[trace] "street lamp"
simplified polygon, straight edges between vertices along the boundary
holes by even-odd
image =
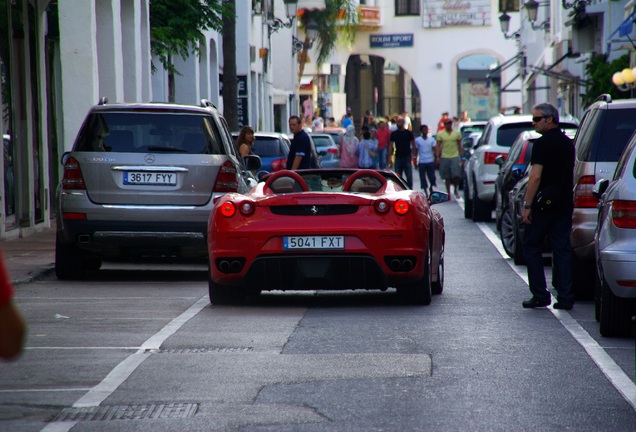
[[[284,21],[278,18],[274,18],[273,20],[268,22],[269,35],[276,32],[281,28],[290,28],[293,24],[294,18],[296,17],[298,4],[298,0],[284,0],[286,11],[286,15],[288,19],[288,22],[284,22]]]
[[[306,42],[311,46],[316,39],[318,35],[319,28],[317,23],[313,20],[312,20],[307,23],[306,29],[305,27],[306,38]]]
[[[519,38],[519,30],[510,35],[508,35],[509,27],[511,18],[507,13],[505,10],[502,15],[499,18],[501,30],[505,38],[506,39],[516,38],[515,39]]]
[[[528,17],[528,21],[530,22],[531,26],[534,31],[538,30],[549,29],[550,22],[548,17],[542,24],[536,25],[538,9],[540,5],[547,5],[550,3],[540,3],[534,0],[528,0],[522,7],[526,9]]]
[[[619,72],[614,73],[612,77],[612,81],[619,91],[626,92],[636,88],[636,67],[632,69],[626,68]]]

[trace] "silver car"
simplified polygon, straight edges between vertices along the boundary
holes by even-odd
[[[597,210],[598,200],[592,193],[593,187],[600,179],[612,179],[619,158],[636,128],[636,99],[614,100],[608,95],[602,95],[586,111],[574,141],[576,156],[574,168],[574,207],[570,239],[574,254],[573,261],[574,290],[578,298],[587,299],[599,295],[594,263],[594,234],[597,224]]]
[[[207,256],[207,223],[215,198],[229,192],[245,192],[257,181],[249,171],[260,168],[260,159],[254,155],[243,160],[238,157],[225,121],[213,105],[204,100],[199,106],[145,103],[125,104],[109,104],[103,100],[97,105],[92,107],[79,131],[72,150],[62,155],[63,177],[56,193],[57,232],[55,262],[56,276],[61,279],[77,279],[83,277],[86,271],[98,269],[103,258],[135,258],[148,256],[170,258],[203,258]]]
[[[593,192],[599,199],[598,222],[594,237],[594,247],[597,267],[600,283],[600,297],[596,303],[600,333],[604,336],[629,336],[634,329],[632,317],[636,315],[636,134],[634,134],[619,161],[612,181],[605,179],[598,181]]]

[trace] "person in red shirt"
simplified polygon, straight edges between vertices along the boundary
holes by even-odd
[[[445,121],[449,118],[449,114],[448,112],[444,112],[443,114],[442,112],[442,116],[438,122],[437,130],[437,134],[438,133],[445,129]]]
[[[388,125],[383,121],[379,121],[376,133],[376,138],[378,142],[379,169],[383,170],[387,168],[387,151],[388,149],[391,131],[389,129]]]
[[[0,253],[0,358],[7,360],[12,359],[18,356],[22,350],[25,337],[26,330],[24,322],[21,316],[13,302],[14,291],[6,270],[1,252]]]

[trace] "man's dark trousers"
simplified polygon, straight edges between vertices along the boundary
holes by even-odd
[[[553,255],[553,284],[557,292],[557,301],[565,305],[574,305],[574,293],[572,287],[573,280],[572,273],[572,250],[570,240],[570,233],[572,225],[572,211],[538,211],[532,210],[532,223],[525,226],[523,242],[523,253],[526,260],[530,290],[533,296],[540,301],[550,301],[550,295],[547,289],[542,256],[542,251],[546,235],[549,239]]]
[[[414,187],[413,186],[413,180],[411,160],[410,156],[404,157],[395,157],[395,172],[401,176],[404,174],[406,178],[406,181],[410,188]]]

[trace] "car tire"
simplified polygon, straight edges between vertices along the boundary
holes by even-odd
[[[514,218],[510,209],[508,208],[503,211],[499,227],[499,233],[503,248],[508,256],[511,258],[515,258],[515,246],[516,244]]]
[[[501,226],[501,225],[503,214],[502,216],[503,211],[502,209],[501,211],[499,206],[501,205],[503,209],[503,204],[504,206],[503,202],[500,203],[499,195],[499,191],[497,187],[495,185],[495,190],[493,206],[495,210],[495,216],[496,230],[500,232]]]
[[[421,280],[408,284],[404,284],[398,287],[398,293],[406,303],[417,305],[430,305],[432,298],[432,286],[430,266],[431,266],[430,254],[428,250],[427,250],[424,261],[424,274]]]
[[[431,290],[432,294],[437,295],[442,294],[444,287],[444,252],[443,247],[440,253],[440,257],[438,265],[437,280],[431,284]]]
[[[64,243],[59,232],[56,234],[55,259],[55,273],[57,278],[61,280],[78,280],[83,279],[86,275],[86,271],[89,270],[90,264],[89,260],[86,258],[87,253],[79,248],[74,244],[68,244]]]
[[[523,240],[519,228],[515,225],[513,225],[514,234],[514,238],[513,261],[515,265],[525,265],[526,263],[523,253],[522,244],[523,246]]]
[[[472,217],[472,199],[471,201],[470,196],[467,178],[465,176],[463,183],[464,183],[464,187],[463,191],[464,195],[464,218],[467,219],[471,219]]]
[[[572,264],[573,286],[574,293],[577,300],[590,300],[594,298],[594,292],[596,275],[596,266],[592,260],[583,260],[577,257],[576,254],[573,254]]]
[[[597,273],[597,277],[595,281],[595,296],[594,300],[595,310],[594,309],[595,315],[595,319],[598,323],[600,321],[601,309],[601,293],[602,285],[600,279],[600,278]]]
[[[230,287],[215,283],[210,277],[208,277],[209,293],[209,297],[211,305],[235,305],[244,303],[245,299],[245,294],[242,287]]]
[[[473,196],[472,205],[473,203],[472,215],[473,221],[478,222],[487,222],[491,221],[492,217],[492,209],[490,203],[486,202],[482,200],[478,197],[478,191],[476,186],[476,182],[473,178]]]
[[[601,284],[601,297],[600,312],[599,331],[602,336],[607,337],[622,337],[631,336],[632,316],[634,312],[634,300],[621,298],[614,295],[606,282],[602,279]]]

